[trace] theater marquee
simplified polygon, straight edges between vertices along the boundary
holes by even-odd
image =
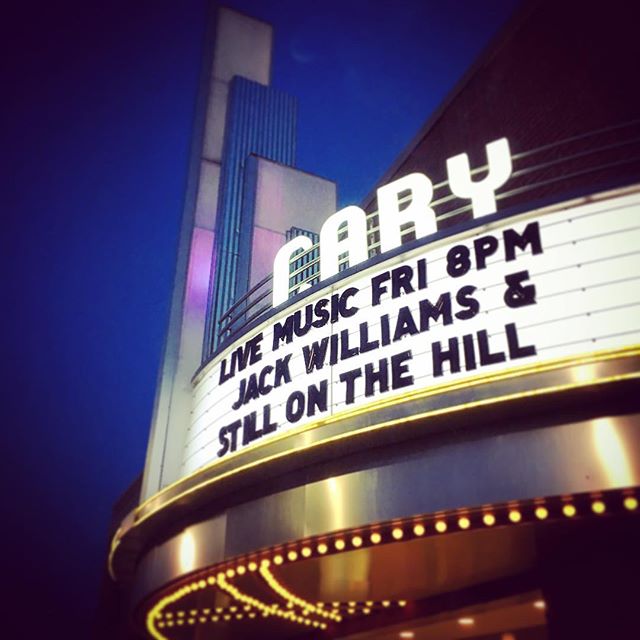
[[[313,428],[382,399],[401,404],[414,393],[523,367],[636,345],[640,337],[640,223],[640,196],[635,193],[587,203],[532,212],[481,225],[449,238],[433,241],[368,267],[308,295],[265,322],[224,351],[197,376],[191,428],[185,450],[183,474],[294,429]]]

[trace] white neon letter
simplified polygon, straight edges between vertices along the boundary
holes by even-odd
[[[295,237],[279,249],[274,260],[273,276],[272,304],[274,308],[288,299],[289,295],[290,263],[293,253],[298,250],[306,251],[310,249],[313,245],[311,238],[301,235]]]
[[[414,223],[416,238],[424,237],[437,231],[435,213],[429,205],[433,196],[433,186],[429,178],[421,173],[412,173],[388,184],[378,189],[377,194],[381,251],[385,252],[401,245],[401,226],[407,223]],[[411,200],[408,206],[401,211],[399,204],[399,197],[401,193],[409,190],[411,194]]]
[[[453,194],[461,198],[471,199],[474,219],[497,211],[495,191],[507,181],[512,171],[512,165],[509,144],[507,138],[501,138],[486,145],[486,151],[488,163],[488,175],[482,180],[475,182],[472,179],[468,156],[465,152],[447,160],[447,169],[450,188]]]
[[[356,206],[348,206],[333,214],[324,223],[320,232],[320,278],[324,280],[338,273],[338,259],[341,254],[348,253],[350,266],[363,262],[368,259],[366,220],[366,214],[362,209]],[[347,225],[347,238],[338,241],[338,229],[345,221]]]

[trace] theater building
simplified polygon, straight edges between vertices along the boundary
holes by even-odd
[[[295,167],[295,100],[269,87],[270,26],[226,9],[216,14],[202,87],[172,313],[139,503],[124,517],[112,541],[109,564],[111,576],[131,594],[131,624],[144,637],[166,640],[188,638],[515,639],[633,637],[639,632],[635,606],[640,565],[638,508],[640,471],[640,96],[635,79],[640,52],[632,11],[620,2],[599,10],[584,3],[524,3],[363,202],[336,212],[335,184]]]

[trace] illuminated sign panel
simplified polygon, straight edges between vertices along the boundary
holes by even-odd
[[[546,361],[637,344],[640,337],[640,261],[638,257],[640,242],[640,197],[637,193],[558,210],[526,214],[493,223],[411,250],[336,282],[274,316],[218,356],[196,379],[192,422],[184,454],[183,474],[272,437],[315,423],[382,398],[401,398],[406,392]]]
[[[430,179],[422,173],[412,173],[385,185],[377,190],[380,247],[383,253],[401,246],[401,228],[410,224],[417,239],[437,232],[436,214],[431,206],[434,188]],[[506,183],[512,172],[512,165],[509,144],[505,137],[486,144],[487,174],[481,179],[473,178],[467,154],[460,154],[447,160],[448,183],[453,196],[470,200],[474,218],[489,215],[497,210],[495,194],[497,189]],[[339,273],[340,255],[348,255],[349,267],[368,261],[366,212],[358,206],[348,206],[328,217],[320,230],[320,281]],[[272,301],[274,307],[286,301],[289,295],[290,262],[296,251],[309,251],[312,246],[311,238],[297,237],[281,247],[274,260]],[[345,237],[340,237],[339,230],[345,228]]]

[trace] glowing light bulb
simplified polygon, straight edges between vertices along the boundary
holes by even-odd
[[[535,515],[539,520],[543,520],[547,518],[549,514],[548,510],[544,507],[540,506],[535,509]]]

